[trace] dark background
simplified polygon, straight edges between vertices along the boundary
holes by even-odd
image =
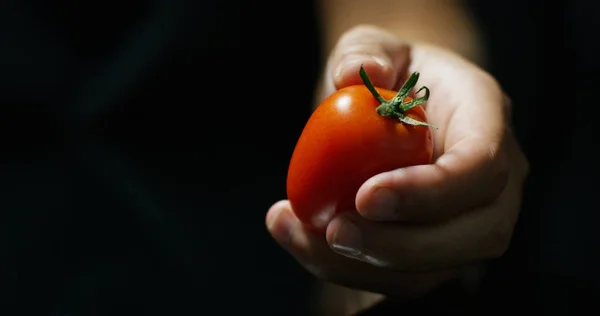
[[[317,30],[312,2],[164,1],[8,1],[0,3],[0,137],[3,149],[0,158],[0,290],[1,315],[150,315],[238,313],[242,312],[281,315],[305,315],[311,303],[301,303],[310,292],[311,277],[272,241],[264,228],[264,214],[272,202],[285,197],[285,171],[296,140],[310,112],[314,83],[320,68]],[[451,288],[409,305],[390,301],[373,310],[383,313],[386,308],[421,314],[434,311],[511,312],[529,309],[557,315],[571,315],[585,308],[593,308],[598,295],[597,216],[594,189],[598,166],[593,164],[594,84],[598,65],[593,53],[596,43],[587,36],[595,24],[591,2],[508,1],[471,1],[471,8],[486,36],[491,59],[488,70],[496,76],[514,102],[515,130],[532,165],[521,218],[509,253],[493,264],[475,301]]]

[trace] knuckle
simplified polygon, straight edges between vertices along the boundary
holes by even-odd
[[[499,96],[499,99],[503,100],[504,98],[504,93],[503,93],[501,85],[497,79],[490,73],[480,68],[477,69],[479,69],[478,73],[477,80],[483,83],[490,89]]]
[[[338,53],[345,53],[350,49],[354,48],[359,51],[369,53],[372,52],[381,52],[385,51],[384,46],[388,46],[391,45],[397,48],[402,46],[404,43],[397,38],[395,34],[374,25],[362,24],[353,27],[349,29],[341,35],[336,46],[336,50]]]
[[[367,24],[359,24],[349,29],[342,35],[340,39],[340,43],[350,43],[354,42],[358,39],[369,38],[379,34],[388,34],[385,30],[376,26]]]
[[[358,42],[351,45],[344,46],[338,53],[340,58],[343,57],[355,55],[362,55],[360,56],[366,55],[377,56],[381,58],[386,56],[384,49],[379,45],[375,45],[371,43],[362,43]]]
[[[382,35],[387,31],[384,31],[375,26],[369,25],[358,25],[348,30],[341,35],[330,57],[328,62],[333,70],[340,62],[350,56],[367,56],[365,55],[377,56],[381,58],[387,58],[386,50],[385,50],[381,41]]]

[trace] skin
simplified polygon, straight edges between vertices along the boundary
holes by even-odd
[[[361,55],[365,53],[372,56],[384,57],[383,63],[392,67],[383,71],[369,71],[372,80],[381,87],[390,87],[394,86],[395,75],[389,73],[391,69],[396,69],[401,65],[396,63],[398,59],[388,53],[382,54],[375,51],[368,51],[376,47],[371,45],[359,46],[339,45],[348,38],[349,31],[361,25],[374,26],[385,30],[394,36],[406,42],[428,44],[444,48],[457,53],[478,65],[486,65],[486,51],[483,39],[471,15],[466,8],[463,0],[372,0],[368,1],[354,0],[318,0],[317,5],[317,14],[320,19],[323,63],[327,65],[320,82],[316,87],[315,100],[315,106],[337,88],[347,85],[345,81],[337,81],[339,76],[331,77],[329,71],[339,66],[340,56],[345,55]],[[344,47],[344,51],[340,51],[340,47]]]
[[[362,184],[355,197],[356,212],[341,213],[327,224],[325,239],[305,227],[294,214],[288,200],[279,201],[270,208],[266,217],[267,228],[275,240],[309,271],[322,280],[355,289],[401,298],[414,298],[429,292],[450,279],[457,278],[465,271],[472,271],[472,265],[502,256],[510,245],[513,229],[519,215],[523,184],[529,172],[529,165],[510,129],[510,102],[495,79],[472,62],[449,50],[435,46],[406,42],[390,32],[374,26],[360,26],[345,32],[332,52],[325,73],[323,90],[327,95],[358,81],[357,69],[362,63],[376,86],[395,90],[409,72],[421,72],[420,84],[431,88],[432,94],[425,106],[430,123],[439,127],[434,133],[433,163],[396,169],[373,176]]]
[[[354,85],[339,90],[323,101],[308,121],[299,139],[290,163],[287,182],[287,194],[296,216],[309,228],[323,231],[333,216],[344,211],[354,211],[356,194],[361,185],[372,176],[401,167],[431,163],[433,146],[431,129],[427,126],[412,126],[402,123],[396,118],[380,116],[375,110],[380,104],[364,85]],[[427,121],[425,112],[420,105],[409,110],[406,114],[413,119],[423,122]],[[379,94],[386,100],[392,100],[397,92],[378,88]],[[410,96],[404,102],[411,102]]]
[[[315,106],[336,90],[357,83],[356,64],[363,64],[375,85],[390,89],[397,89],[398,78],[411,63],[409,59],[413,54],[422,57],[423,50],[412,51],[410,47],[431,44],[448,53],[456,53],[469,61],[468,78],[474,65],[486,66],[486,51],[484,40],[478,30],[477,25],[461,0],[318,0],[316,12],[320,20],[322,43],[322,56],[325,66],[315,92]],[[361,266],[361,274],[353,273],[346,268],[349,262],[330,254],[334,251],[329,242],[326,246],[319,242],[309,247],[308,236],[301,235],[302,229],[297,229],[294,217],[288,217],[289,206],[284,200],[272,205],[267,215],[267,226],[273,237],[308,269],[321,277],[316,292],[320,315],[350,315],[373,304],[384,297],[374,291],[378,290],[363,279],[362,272],[375,279],[382,278],[387,279],[385,288],[393,288],[393,291],[379,291],[402,293],[409,297],[417,296],[434,288],[449,278],[460,277],[451,270],[449,274],[425,275],[405,274],[387,271],[372,270]],[[517,216],[515,211],[520,201],[520,184],[528,173],[528,163],[511,135],[508,131],[502,138],[511,145],[503,146],[494,156],[506,155],[508,162],[505,167],[512,176],[501,195],[503,199],[498,204],[498,209],[504,210],[506,222]],[[468,290],[475,290],[482,274],[481,263],[486,261],[481,258],[459,266],[461,280]],[[510,109],[509,98],[481,98],[482,94],[502,89],[488,79],[471,87],[478,90],[476,98],[490,103],[489,106],[504,108],[507,113]],[[510,238],[511,225],[506,223],[495,229],[495,246]],[[443,186],[430,184],[430,187],[419,187],[423,192],[444,190]],[[473,114],[478,121],[499,118],[486,114]],[[459,185],[460,191],[466,200],[470,197],[469,187]],[[365,201],[368,194],[358,194],[357,201]],[[469,167],[458,173],[480,172]],[[447,78],[458,79],[466,77],[453,73]],[[391,225],[396,225],[397,219],[388,217]],[[391,241],[381,238],[378,242],[384,244]],[[501,177],[495,181],[500,185],[505,181]],[[370,218],[366,212],[358,212],[365,218]],[[381,30],[374,35],[370,28]],[[430,63],[421,58],[420,65]],[[476,188],[475,192],[485,191],[485,188]],[[445,199],[439,198],[438,203],[443,204]],[[455,62],[449,62],[445,66],[453,66]],[[515,201],[513,205],[507,204],[508,200]],[[494,168],[489,168],[488,173],[493,173]],[[509,130],[508,123],[502,126]],[[484,230],[485,226],[476,229]]]

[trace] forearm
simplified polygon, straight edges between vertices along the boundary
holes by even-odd
[[[400,37],[412,42],[425,42],[441,46],[452,50],[477,63],[482,64],[485,60],[485,55],[480,34],[474,21],[467,9],[465,4],[460,0],[320,0],[318,6],[323,43],[323,57],[327,57],[342,34],[354,26],[362,24],[369,24],[381,27],[395,33]]]

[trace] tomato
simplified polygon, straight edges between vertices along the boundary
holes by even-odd
[[[364,84],[351,86],[336,91],[322,102],[313,113],[306,124],[299,138],[290,161],[287,179],[287,195],[296,216],[309,228],[322,231],[333,217],[341,212],[355,210],[355,197],[358,190],[365,181],[377,174],[408,166],[431,163],[433,152],[433,140],[430,126],[427,122],[426,112],[421,105],[429,98],[429,90],[425,87],[419,89],[426,91],[425,97],[413,99],[409,96],[418,79],[419,73],[413,73],[399,92],[374,87],[361,66],[360,74]]]

